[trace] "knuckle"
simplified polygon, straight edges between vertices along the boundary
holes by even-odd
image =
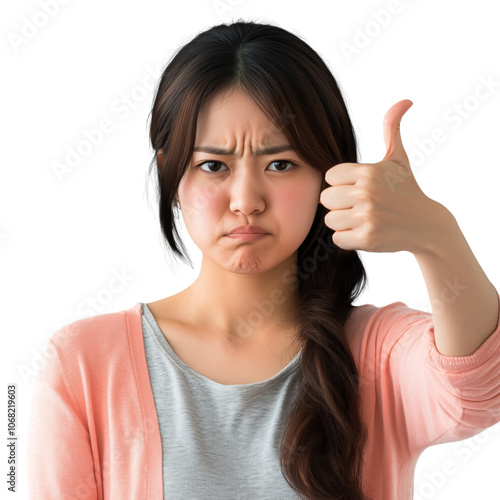
[[[373,204],[373,201],[374,202],[372,193],[369,190],[365,189],[359,189],[355,191],[353,195],[356,201],[361,202],[364,204]]]
[[[360,239],[363,245],[363,247],[370,251],[373,249],[374,245],[374,233],[373,226],[370,224],[365,224],[363,227],[362,231],[360,233]]]
[[[375,179],[376,175],[376,170],[373,165],[361,165],[360,168],[359,172],[359,176],[360,180],[365,181],[372,181]]]

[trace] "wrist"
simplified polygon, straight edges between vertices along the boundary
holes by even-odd
[[[422,234],[416,247],[411,252],[416,257],[427,255],[433,255],[438,257],[445,258],[453,251],[452,246],[453,246],[454,236],[459,228],[456,220],[452,213],[442,204],[431,199],[428,208],[428,222],[423,229]]]

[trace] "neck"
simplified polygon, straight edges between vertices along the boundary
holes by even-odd
[[[204,257],[200,273],[194,283],[183,292],[189,317],[198,325],[203,325],[203,330],[216,337],[223,343],[234,345],[260,343],[278,330],[290,330],[294,328],[291,318],[297,306],[297,293],[295,289],[296,265],[296,253],[286,261],[271,270],[264,272],[249,272],[245,273],[231,272],[218,266]]]

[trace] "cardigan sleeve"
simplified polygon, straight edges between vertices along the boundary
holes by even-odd
[[[500,421],[500,324],[475,352],[468,356],[452,357],[441,354],[436,348],[432,314],[410,308],[401,301],[382,308],[374,315],[372,327],[378,334],[371,338],[377,345],[378,370],[377,397],[381,403],[383,416],[387,428],[396,433],[396,439],[411,452],[420,451],[431,445],[462,440],[475,435]],[[497,290],[497,297],[500,304],[500,296]]]
[[[49,339],[50,352],[52,353],[37,375],[30,411],[27,444],[27,470],[29,498],[35,500],[74,499],[96,500],[103,497],[98,492],[88,429],[69,391],[60,366],[56,347]]]

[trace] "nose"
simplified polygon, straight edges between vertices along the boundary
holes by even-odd
[[[265,207],[264,188],[263,190],[262,181],[255,172],[255,165],[247,164],[244,167],[242,163],[233,176],[231,183],[229,187],[230,191],[230,210],[234,212],[240,212],[246,215],[256,212],[262,212]]]

